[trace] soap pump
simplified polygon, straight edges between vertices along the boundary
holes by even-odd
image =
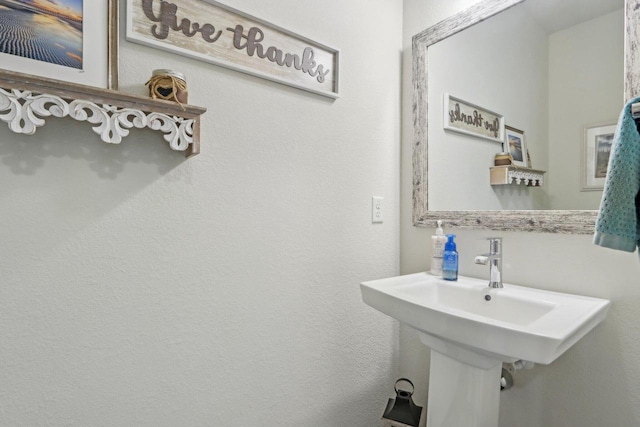
[[[432,258],[431,262],[430,273],[437,276],[442,276],[443,255],[444,249],[445,244],[447,240],[442,227],[442,221],[438,219],[437,224],[437,228],[435,233],[432,237]]]
[[[458,277],[458,254],[456,244],[454,240],[456,236],[452,234],[448,234],[443,255],[443,277],[445,280],[456,281]]]

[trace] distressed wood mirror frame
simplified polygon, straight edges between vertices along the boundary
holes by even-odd
[[[460,229],[484,229],[500,231],[521,231],[575,234],[593,234],[597,211],[591,210],[455,211],[430,211],[428,207],[428,125],[427,121],[428,97],[427,63],[429,46],[440,41],[526,0],[483,0],[464,11],[450,17],[415,35],[412,40],[413,70],[413,114],[414,132],[413,165],[413,221],[415,226],[434,227],[437,219],[443,220],[448,226]],[[640,0],[625,0],[624,83],[624,97],[626,101],[640,93],[640,52],[637,52],[640,41]]]

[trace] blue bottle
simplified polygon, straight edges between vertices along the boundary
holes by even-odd
[[[458,253],[456,249],[456,244],[454,241],[455,235],[451,234],[447,235],[448,240],[445,245],[445,249],[443,253],[443,277],[445,280],[456,281],[458,277]]]

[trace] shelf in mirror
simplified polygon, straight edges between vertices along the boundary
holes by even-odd
[[[509,184],[523,185],[533,187],[541,187],[543,184],[544,175],[546,171],[528,168],[512,165],[505,165],[503,166],[495,166],[490,168],[490,181],[491,185],[511,185]]]
[[[206,108],[190,105],[181,105],[174,102],[137,96],[113,90],[104,89],[25,74],[0,70],[0,121],[5,122],[11,131],[21,134],[34,134],[38,127],[44,126],[47,117],[71,118],[77,121],[90,123],[103,142],[119,144],[132,128],[148,128],[161,133],[172,150],[184,152],[188,158],[200,153],[200,116],[206,112]]]

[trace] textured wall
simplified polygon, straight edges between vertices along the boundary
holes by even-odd
[[[532,371],[517,372],[514,388],[501,394],[500,427],[537,427],[580,426],[588,427],[640,425],[640,410],[637,404],[640,394],[640,366],[637,362],[640,351],[640,328],[637,321],[640,316],[640,266],[636,254],[618,252],[591,245],[591,236],[572,236],[510,232],[498,234],[504,238],[504,281],[518,284],[612,299],[613,304],[606,321],[551,365],[535,367]],[[410,50],[410,39],[412,35],[469,6],[473,1],[462,2],[405,0],[403,40],[403,125],[401,228],[401,272],[409,273],[428,269],[430,254],[430,236],[435,230],[412,227],[411,222],[411,119]],[[416,380],[416,400],[426,401],[429,359],[428,352],[412,329],[400,327],[400,358],[401,374]],[[473,256],[486,251],[486,242],[481,239],[495,232],[448,230],[456,233],[461,260],[460,274],[487,278],[487,267],[473,265]]]
[[[624,57],[623,46],[624,10],[620,9],[595,19],[552,34],[549,39],[549,106],[549,156],[550,170],[554,171],[549,182],[550,205],[552,209],[598,209],[603,191],[581,192],[581,163],[583,159],[582,145],[584,140],[584,126],[615,124],[624,102],[623,93],[623,67]]]
[[[189,160],[171,151],[158,133],[136,130],[119,146],[102,144],[87,125],[54,119],[34,136],[16,136],[0,125],[1,236],[0,337],[0,426],[376,426],[397,375],[397,325],[361,302],[358,282],[399,273],[400,66],[402,5],[384,0],[328,1],[303,5],[293,0],[262,2],[235,0],[224,3],[341,50],[341,99],[333,100],[222,68],[127,42],[121,37],[121,90],[138,93],[155,67],[181,70],[188,79],[191,103],[208,107],[202,125],[202,154]],[[370,223],[371,195],[384,196],[386,222],[374,225]]]

